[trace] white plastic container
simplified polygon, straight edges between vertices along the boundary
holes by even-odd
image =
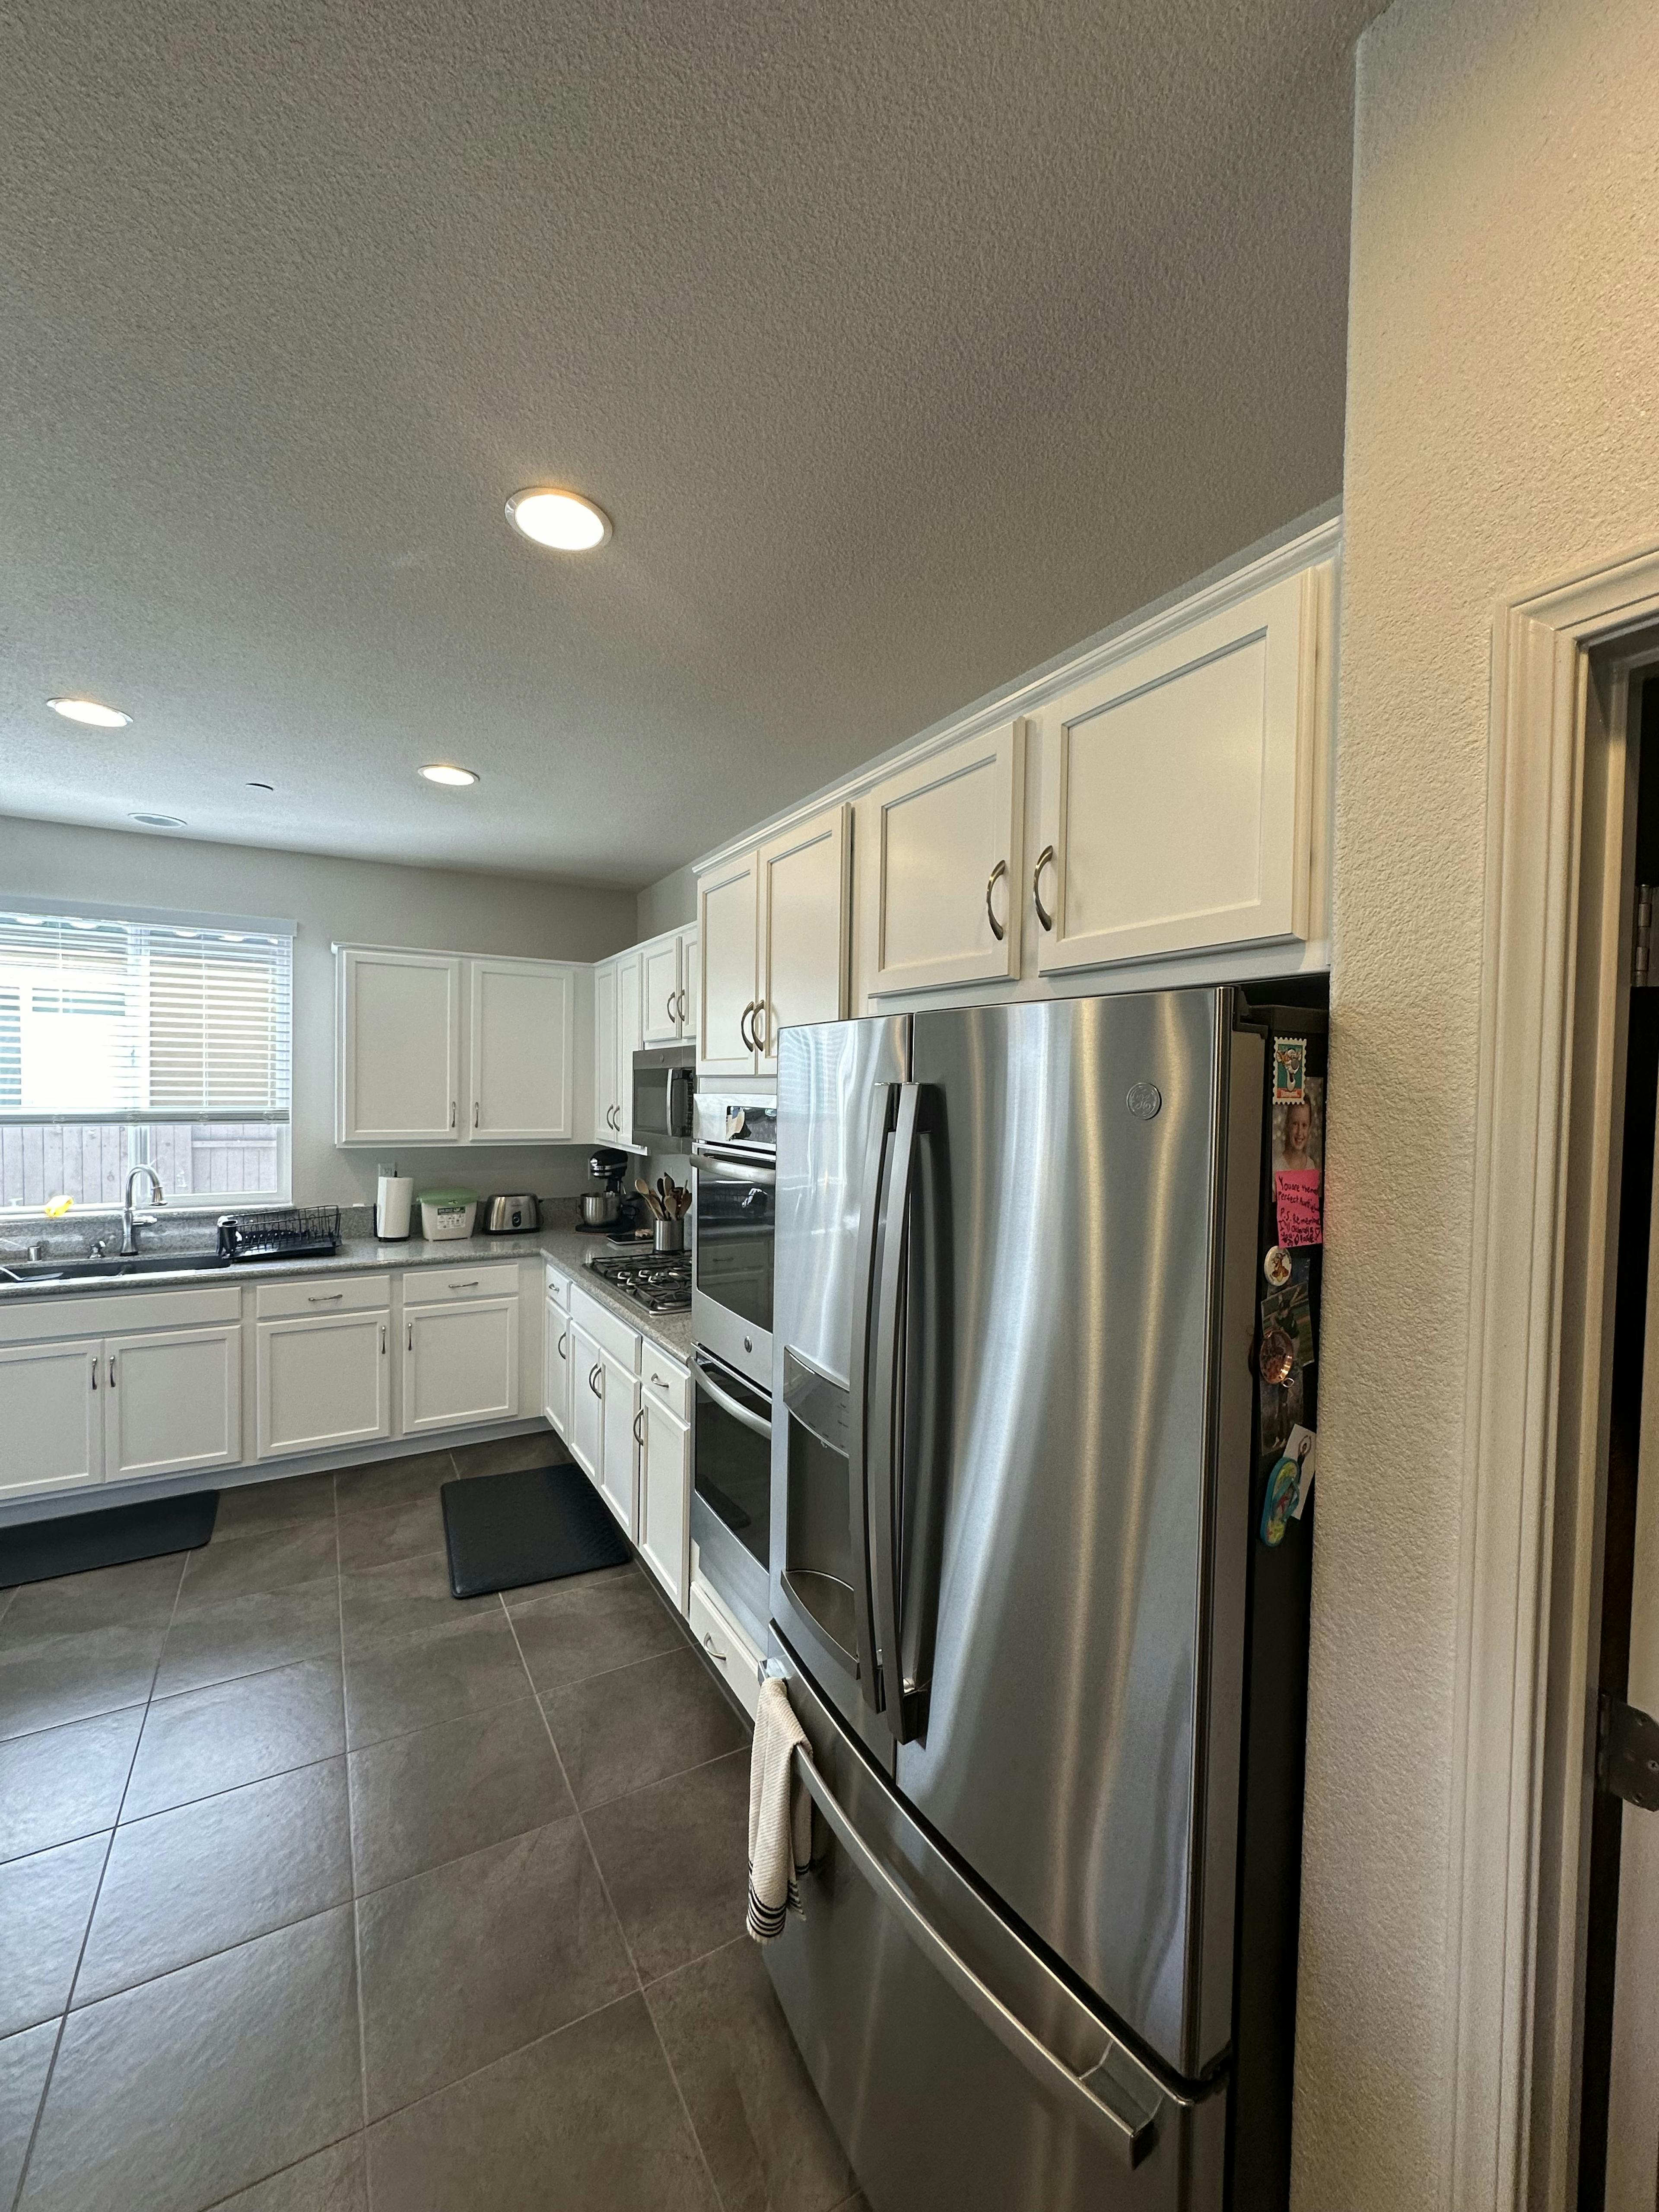
[[[463,1189],[428,1190],[419,1194],[423,1237],[428,1241],[463,1240],[472,1235],[479,1195],[474,1191]]]

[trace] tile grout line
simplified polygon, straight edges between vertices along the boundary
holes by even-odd
[[[639,1970],[637,1960],[588,1830],[584,1810],[570,1782],[538,1687],[530,1677],[548,1740],[575,1808],[586,1848],[619,1935],[635,1984],[635,1991],[645,2009],[653,2036],[662,2057],[678,2101],[696,2149],[716,2205],[724,2212],[725,2200],[712,2170],[709,2160],[645,1991],[647,1986]],[[502,1593],[502,1609],[506,1614],[527,1678],[531,1674]]]
[[[343,1618],[343,1571],[341,1559],[338,1474],[331,1479],[336,1549],[336,1580],[339,1653],[343,1765],[348,1816],[348,1847],[354,1951],[354,1998],[358,2034],[362,2128],[364,2136],[364,2190],[368,2192],[368,2075],[361,1917],[358,1907],[353,1796],[349,1757],[350,1737]]]
[[[80,1976],[126,1797],[135,1770],[156,1681],[191,1554],[186,1552],[181,1561],[168,1623],[157,1651],[149,1690],[143,1701],[144,1715],[139,1724],[94,1893],[88,1913],[24,2154],[12,2203],[13,2212],[21,2205],[70,2016],[75,1991]]]

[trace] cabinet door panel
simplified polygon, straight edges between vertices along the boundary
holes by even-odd
[[[647,1044],[664,1044],[678,1042],[682,1030],[681,1002],[681,939],[678,935],[647,945],[641,955],[643,1003],[643,1039]]]
[[[640,1467],[638,1546],[641,1555],[682,1613],[687,1604],[690,1563],[690,1434],[688,1426],[648,1391],[642,1395],[640,1428],[643,1442]]]
[[[698,1067],[705,1073],[751,1074],[757,1055],[747,1038],[745,1018],[752,1010],[757,995],[757,874],[755,854],[750,853],[698,878],[698,937],[700,957],[700,989],[698,1010]]]
[[[519,1301],[513,1297],[416,1306],[405,1313],[403,1383],[403,1427],[405,1433],[511,1419],[518,1413]]]
[[[574,1461],[597,1486],[600,1483],[604,1443],[602,1416],[603,1362],[599,1346],[573,1322],[570,1327],[568,1355],[571,1413],[566,1440]]]
[[[174,1471],[240,1464],[243,1457],[241,1433],[241,1331],[240,1324],[105,1340],[105,1480],[138,1479]]]
[[[570,970],[538,963],[476,961],[470,962],[471,1103],[468,1137],[477,1142],[564,1142],[574,1138],[573,1086],[574,984]]]
[[[83,1339],[0,1351],[0,1498],[83,1487],[101,1480],[103,1449],[102,1340]]]
[[[570,1335],[572,1325],[567,1312],[550,1299],[545,1309],[544,1339],[544,1416],[568,1445],[569,1437],[571,1404],[570,1390],[571,1371]]]
[[[603,1442],[600,1471],[600,1491],[623,1528],[632,1539],[636,1528],[635,1480],[638,1454],[637,1420],[640,1410],[640,1387],[636,1377],[603,1353],[601,1376]]]
[[[615,1126],[616,1137],[624,1146],[632,1143],[633,1076],[633,1054],[642,1047],[641,961],[637,954],[623,955],[617,963],[617,1063],[616,1079],[617,1114]]]
[[[613,1144],[618,1139],[618,1097],[617,1081],[618,1058],[617,1004],[617,970],[614,962],[596,969],[594,986],[594,1079],[595,1085],[594,1137],[600,1143]]]
[[[339,956],[337,1141],[355,1143],[451,1143],[459,1137],[460,961],[441,955],[347,948]]]
[[[846,1012],[844,989],[848,934],[848,809],[843,805],[831,807],[760,848],[757,859],[762,976],[759,1012],[752,1026],[763,1048],[756,1064],[760,1073],[776,1073],[776,1032],[782,1026],[838,1020]]]
[[[387,1437],[391,1428],[389,1314],[381,1310],[258,1322],[256,1329],[257,1449],[259,1458],[319,1450]]]
[[[872,993],[879,994],[1016,977],[1019,975],[1025,725],[1018,720],[951,744],[889,777],[864,802],[872,850],[861,865],[864,939],[872,955]]]
[[[1306,934],[1313,765],[1316,750],[1323,570],[1287,579],[1149,647],[1058,700],[1043,714],[1045,748],[1041,852],[1049,853],[1035,884],[1052,925],[1036,915],[1040,967],[1044,972],[1206,947],[1279,940]]]

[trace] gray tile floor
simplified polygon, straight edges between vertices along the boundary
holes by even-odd
[[[823,2212],[863,2206],[781,2019],[758,1953],[742,1933],[748,1769],[745,1729],[669,1608],[634,1565],[467,1604],[449,1596],[437,1492],[442,1481],[544,1458],[547,1439],[532,1437],[225,1492],[213,1541],[200,1552],[0,1592],[0,2212]]]

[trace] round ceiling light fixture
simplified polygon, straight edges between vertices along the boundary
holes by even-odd
[[[134,812],[128,817],[135,823],[146,827],[159,829],[187,826],[184,818],[161,813],[146,812]]]
[[[116,729],[130,726],[133,718],[127,713],[87,697],[70,696],[50,697],[46,703],[61,717],[85,725],[101,728]]]
[[[610,540],[613,528],[611,518],[592,501],[575,492],[555,487],[532,487],[515,493],[507,502],[506,512],[509,522],[524,536],[544,548],[569,552],[581,552],[599,549]]]
[[[422,766],[417,772],[421,776],[432,783],[448,787],[465,787],[477,784],[480,779],[477,771],[452,763],[440,763]]]

